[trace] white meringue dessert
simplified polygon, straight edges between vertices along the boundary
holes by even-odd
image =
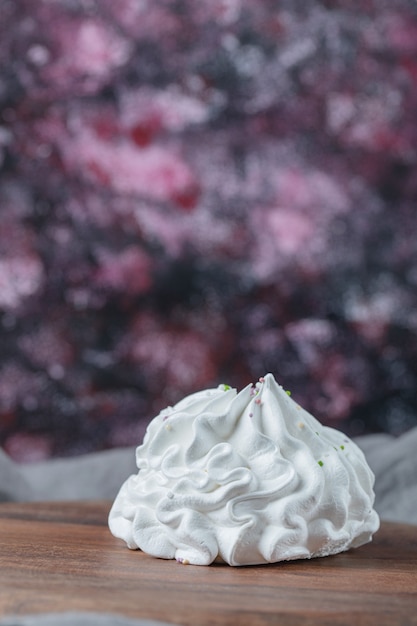
[[[139,549],[156,557],[197,565],[207,565],[216,560],[235,566],[251,565],[332,555],[369,542],[379,527],[379,518],[374,508],[373,475],[362,452],[353,441],[337,430],[324,426],[292,400],[270,373],[254,385],[249,385],[239,393],[226,385],[192,394],[175,405],[164,410],[150,422],[142,444],[137,449],[136,456],[139,473],[129,477],[120,489],[109,514],[109,526],[113,535],[124,540],[130,549]]]

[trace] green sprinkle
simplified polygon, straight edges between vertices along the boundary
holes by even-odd
[[[320,467],[323,467],[324,463],[323,465],[323,461],[319,460],[318,463]]]
[[[285,393],[289,396],[291,396],[291,391],[287,390],[286,391]]]
[[[345,448],[344,444],[343,446],[342,444],[340,447],[341,450],[344,450]]]
[[[226,391],[230,390],[231,388],[231,386],[230,385],[224,384],[223,386],[223,390]]]

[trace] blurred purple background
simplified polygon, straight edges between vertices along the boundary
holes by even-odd
[[[317,418],[352,435],[382,431],[399,434],[417,424],[416,194],[417,189],[417,2],[402,0],[321,1],[216,0],[0,0],[0,444],[16,460],[29,461],[139,443],[149,420],[163,407],[196,390],[224,382],[240,388],[269,371]]]

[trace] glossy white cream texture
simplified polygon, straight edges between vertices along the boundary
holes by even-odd
[[[256,387],[248,386],[239,393],[223,386],[191,395],[161,413],[150,423],[142,445],[137,448],[138,474],[127,479],[116,498],[109,516],[110,531],[117,537],[124,539],[129,548],[142,550],[154,556],[207,566],[217,558],[235,566],[331,555],[369,542],[379,526],[379,518],[374,509],[373,475],[360,449],[341,432],[322,425],[292,400],[269,373]]]

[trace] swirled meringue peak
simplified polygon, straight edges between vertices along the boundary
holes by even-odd
[[[136,451],[138,474],[130,476],[120,489],[109,514],[109,526],[112,533],[126,542],[129,548],[138,549],[157,557],[198,565],[207,565],[217,560],[236,566],[272,563],[280,561],[332,555],[369,542],[379,526],[379,518],[374,509],[374,477],[360,449],[340,431],[321,425],[313,416],[299,406],[275,380],[270,373],[253,385],[246,386],[240,393],[226,385],[193,394],[163,411],[150,422],[142,444]]]

